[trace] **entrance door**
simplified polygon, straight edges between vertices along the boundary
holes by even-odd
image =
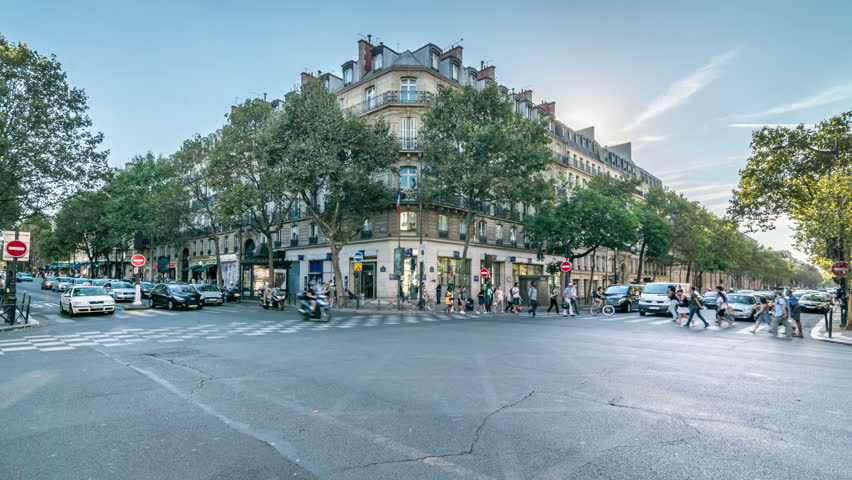
[[[535,282],[535,285],[537,289],[539,306],[549,304],[549,296],[548,289],[549,287],[547,275],[521,275],[519,278],[519,285],[521,295],[524,302],[528,304],[528,293],[531,283]]]
[[[374,298],[376,295],[376,262],[362,262],[362,272],[355,272],[353,268],[354,279],[353,283],[354,287],[353,293],[358,294],[363,294],[365,298]]]
[[[293,261],[291,265],[287,277],[287,288],[288,292],[291,296],[301,291],[300,278],[301,278],[300,269],[301,263],[297,261]]]

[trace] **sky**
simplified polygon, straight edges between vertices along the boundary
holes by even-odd
[[[0,33],[13,42],[24,42],[43,54],[56,54],[72,84],[87,91],[94,128],[104,133],[111,165],[119,165],[146,151],[169,155],[195,133],[205,135],[221,127],[231,104],[253,97],[281,98],[298,84],[300,71],[340,72],[341,64],[357,56],[357,40],[369,34],[397,51],[412,50],[430,42],[440,46],[463,45],[465,65],[479,66],[480,61],[496,66],[497,82],[514,89],[532,89],[534,101],[556,101],[556,117],[575,129],[595,126],[596,139],[604,145],[633,141],[633,161],[662,179],[666,185],[722,215],[748,157],[752,130],[766,124],[812,124],[852,108],[852,33],[852,1],[765,1],[751,0],[702,2],[632,1],[420,2],[163,1],[123,1],[85,2],[0,0]],[[775,231],[749,234],[769,248],[793,250],[789,221],[780,217]]]

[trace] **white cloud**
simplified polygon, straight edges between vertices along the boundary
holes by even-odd
[[[688,199],[693,201],[704,202],[712,200],[725,199],[730,198],[732,194],[730,188],[720,192],[716,192],[703,194],[692,196],[687,196]]]
[[[727,190],[731,190],[735,184],[732,183],[720,183],[722,184],[701,185],[677,190],[681,193],[688,196],[696,193],[710,191]]]
[[[659,142],[667,140],[668,136],[641,136],[636,139],[636,142],[647,143],[655,142]]]
[[[813,107],[830,104],[852,98],[852,84],[847,84],[834,87],[803,99],[773,107],[765,111],[757,113],[738,115],[734,118],[753,118],[763,116],[775,115],[785,113],[808,109]]]
[[[734,128],[742,128],[759,129],[764,127],[773,128],[783,127],[784,128],[795,128],[799,126],[799,124],[771,124],[749,123],[734,123],[727,126]],[[811,128],[815,125],[811,124],[803,124],[807,128]]]
[[[716,78],[721,71],[722,65],[739,54],[739,49],[733,49],[714,57],[705,65],[687,77],[672,84],[667,91],[653,100],[626,129],[629,130],[634,129],[650,119],[655,117],[684,103],[693,95],[702,89]]]

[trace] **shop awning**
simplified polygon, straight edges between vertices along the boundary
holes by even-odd
[[[216,264],[208,264],[206,265],[200,266],[196,266],[195,270],[193,271],[198,272],[202,272],[207,270],[211,268],[216,266]]]
[[[192,272],[196,271],[201,267],[198,265],[191,265],[181,270],[182,271],[192,271]]]

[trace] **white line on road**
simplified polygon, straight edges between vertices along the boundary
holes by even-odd
[[[639,319],[629,320],[624,323],[637,323],[650,322],[654,319],[652,318],[637,318]]]
[[[650,322],[650,324],[656,325],[660,325],[668,323],[670,323],[674,324],[675,323],[671,320],[667,319],[665,320],[663,320]]]

